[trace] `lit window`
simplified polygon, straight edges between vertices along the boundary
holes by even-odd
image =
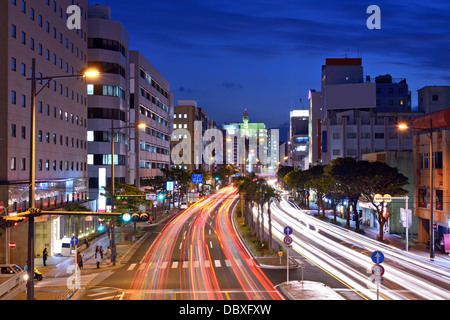
[[[87,94],[89,95],[93,95],[94,93],[94,85],[92,84],[88,84],[87,87]]]
[[[94,141],[94,132],[92,131],[87,131],[87,141]]]

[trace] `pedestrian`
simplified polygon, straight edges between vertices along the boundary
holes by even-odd
[[[101,258],[102,260],[103,258],[103,250],[101,245],[99,249],[99,250]]]
[[[85,238],[84,241],[86,245],[87,248],[89,248],[89,244],[90,245],[87,238]]]
[[[101,267],[100,266],[101,257],[99,253],[96,254],[97,268]]]
[[[77,262],[78,266],[80,269],[83,268],[83,264],[82,257],[80,252],[77,252]]]
[[[48,257],[48,253],[47,248],[44,248],[43,253],[43,262],[44,266],[47,266],[46,263]]]

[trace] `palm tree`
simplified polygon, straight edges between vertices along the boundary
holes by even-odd
[[[245,224],[249,225],[250,229],[253,230],[253,222],[252,215],[249,209],[253,207],[253,203],[255,200],[256,190],[255,175],[253,172],[246,176],[240,176],[235,179],[234,185],[237,189],[240,195],[241,199],[241,211],[244,215]],[[243,209],[245,205],[245,210]]]
[[[262,208],[266,203],[268,207],[268,212],[267,210],[268,215],[269,233],[269,248],[272,249],[272,234],[271,203],[274,201],[278,201],[282,200],[276,189],[266,183],[266,182],[262,184],[260,188]],[[264,225],[262,222],[262,233],[261,231],[262,235],[264,231]],[[262,221],[263,223],[263,218]]]

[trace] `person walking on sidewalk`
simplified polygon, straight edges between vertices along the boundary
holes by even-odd
[[[95,256],[97,263],[97,268],[99,268],[101,259],[100,254],[99,246],[96,246]]]
[[[46,266],[47,266],[46,263],[48,256],[48,252],[46,246],[43,251],[43,265]]]
[[[77,254],[77,263],[79,268],[81,269],[83,267],[83,263],[81,254],[79,251]]]
[[[108,266],[111,262],[111,248],[112,247],[108,246],[106,254],[107,260],[107,261]]]
[[[103,259],[103,250],[101,245],[99,249],[99,250],[102,261]]]

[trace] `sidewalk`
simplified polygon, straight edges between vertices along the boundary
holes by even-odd
[[[113,271],[122,267],[132,255],[134,251],[141,242],[146,239],[149,234],[144,232],[142,236],[135,242],[126,242],[126,244],[121,244],[121,230],[118,226],[115,230],[116,250],[117,254],[115,266],[106,258],[106,252],[110,243],[107,233],[96,239],[92,242],[88,248],[84,245],[77,250],[82,254],[83,264],[83,268],[81,268],[81,277],[92,274],[107,271]],[[43,274],[44,280],[62,278],[67,279],[72,273],[67,272],[69,267],[75,265],[74,254],[71,256],[57,256],[49,257],[44,267],[42,258],[35,258],[35,267]],[[64,281],[62,281],[63,285],[59,286],[36,286],[43,282],[39,282],[35,280],[35,295],[34,293],[35,300],[60,300],[64,294],[68,289]],[[155,221],[151,224],[147,222],[138,222],[136,227],[141,228],[166,222],[179,209],[172,209],[170,214],[162,214],[158,213]],[[104,255],[99,268],[97,268],[95,254],[95,250],[98,245],[103,247]],[[27,300],[27,294],[25,285],[24,283],[22,290],[26,290],[13,298],[13,300]],[[83,293],[85,288],[81,287],[73,296],[70,300],[74,300],[80,297]]]

